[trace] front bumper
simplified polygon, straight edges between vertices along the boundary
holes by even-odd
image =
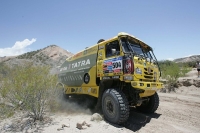
[[[163,88],[163,83],[159,82],[151,82],[137,81],[131,81],[131,86],[134,88],[145,90],[155,90],[156,91],[162,88]]]

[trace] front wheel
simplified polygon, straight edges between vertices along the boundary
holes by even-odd
[[[157,109],[159,105],[159,97],[156,91],[155,94],[151,96],[150,96],[148,100],[143,102],[141,105],[142,106],[137,106],[136,109],[142,112],[147,113],[154,113]]]
[[[126,122],[129,116],[129,107],[128,102],[125,95],[121,90],[115,89],[108,89],[103,93],[102,100],[102,109],[105,119],[113,123],[120,124]]]

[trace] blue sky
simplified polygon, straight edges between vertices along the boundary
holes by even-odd
[[[135,36],[147,43],[153,48],[158,60],[167,59],[173,59],[186,56],[200,54],[200,0],[155,0],[147,1],[127,0],[123,1],[109,0],[99,0],[101,1],[93,0],[84,1],[78,0],[0,0],[0,56],[5,56],[21,54],[28,51],[41,49],[49,45],[54,44],[73,53],[75,53],[87,47],[95,44],[101,38],[107,39],[111,38],[121,32],[126,32]]]

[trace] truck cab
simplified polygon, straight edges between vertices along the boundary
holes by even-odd
[[[127,83],[130,83],[133,88],[136,89],[144,90],[144,92],[140,94],[140,97],[144,97],[152,95],[155,91],[163,87],[161,82],[159,82],[160,72],[159,66],[156,58],[151,47],[146,44],[133,36],[130,35],[126,33],[119,33],[118,36],[111,39],[107,42],[106,42],[99,44],[98,58],[97,61],[97,75],[101,80],[118,79]]]

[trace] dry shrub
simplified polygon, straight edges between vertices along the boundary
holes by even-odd
[[[165,88],[161,89],[161,92],[173,92],[171,91],[175,92],[175,88],[179,88],[178,87],[177,81],[179,77],[185,76],[186,73],[191,70],[191,69],[186,66],[182,65],[183,66],[179,66],[181,65],[171,61],[165,61],[160,64],[160,65],[162,73],[162,79],[166,79]]]
[[[32,117],[36,120],[42,120],[45,112],[49,104],[50,104],[49,99],[52,95],[52,94],[55,89],[55,85],[57,81],[57,77],[55,75],[51,75],[49,74],[50,68],[46,66],[35,66],[31,63],[26,63],[21,66],[16,65],[12,67],[3,66],[3,74],[1,73],[0,93],[2,98],[6,101],[14,105],[14,109],[19,108],[28,111]]]

